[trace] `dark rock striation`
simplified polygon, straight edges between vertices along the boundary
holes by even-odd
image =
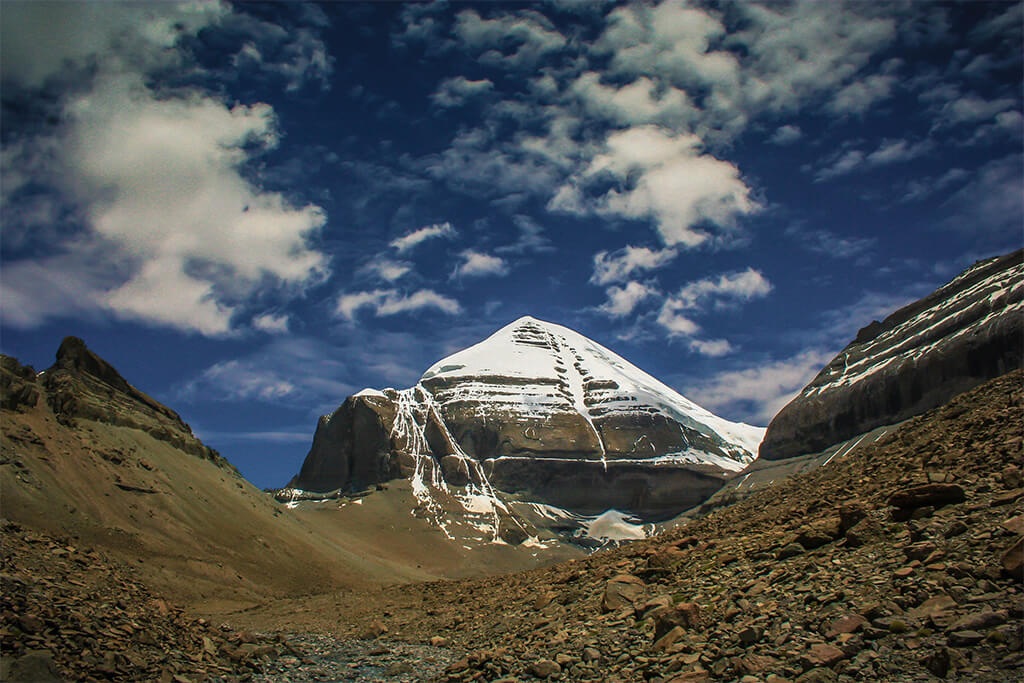
[[[761,459],[778,460],[817,452],[883,425],[894,424],[945,403],[953,396],[1024,365],[1024,249],[979,262],[930,295],[896,311],[882,322],[872,322],[801,391],[771,422],[758,452]]]

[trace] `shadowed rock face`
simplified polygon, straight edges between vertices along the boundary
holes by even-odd
[[[881,322],[872,322],[795,397],[772,421],[761,444],[759,458],[777,460],[816,452],[885,424],[893,424],[943,404],[953,396],[1024,365],[1024,249],[978,263],[930,295],[899,310]]]
[[[729,422],[710,414],[594,342],[568,329],[525,317],[495,333],[490,339],[434,364],[415,387],[405,390],[365,391],[346,400],[330,417],[321,418],[309,455],[290,487],[314,492],[365,486],[401,476],[428,480],[436,474],[451,486],[476,485],[482,490],[494,489],[589,515],[615,508],[653,519],[670,516],[699,503],[719,487],[727,475],[751,461],[762,431],[758,428]]]

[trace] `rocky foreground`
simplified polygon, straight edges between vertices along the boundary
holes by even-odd
[[[72,538],[60,538],[30,531],[13,522],[4,522],[0,595],[0,681],[38,681],[153,680],[182,683],[189,681],[246,679],[261,671],[271,659],[292,651],[283,637],[234,631],[188,615],[145,587],[132,569],[111,561],[104,553],[81,545]]]
[[[545,569],[501,577],[403,586],[372,594],[322,596],[299,603],[282,603],[237,618],[287,629],[330,632],[341,640],[377,638],[374,644],[383,654],[402,641],[448,649],[456,658],[438,678],[442,680],[704,681],[781,682],[786,681],[1003,681],[1016,679],[1023,667],[1021,566],[1024,559],[1021,462],[1024,407],[1024,374],[1016,372],[990,382],[908,423],[876,443],[652,540]],[[279,679],[314,680],[318,674],[300,667],[276,667]],[[405,678],[418,671],[413,660]]]

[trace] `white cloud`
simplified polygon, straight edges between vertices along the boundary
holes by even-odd
[[[788,124],[779,127],[771,137],[770,142],[777,145],[783,146],[795,143],[802,137],[802,130],[797,126]]]
[[[253,294],[275,292],[289,297],[327,275],[327,256],[311,247],[308,240],[326,221],[323,210],[313,205],[295,206],[279,193],[264,190],[248,180],[242,168],[256,154],[278,143],[273,109],[265,104],[228,106],[203,91],[184,89],[167,92],[156,90],[149,70],[196,68],[186,50],[177,48],[179,39],[225,17],[226,7],[143,5],[120,14],[95,6],[72,3],[42,5],[52,24],[97,13],[89,32],[65,27],[55,32],[69,42],[54,55],[41,55],[45,44],[5,46],[16,58],[5,66],[5,76],[30,87],[60,74],[61,69],[76,74],[75,88],[59,101],[59,123],[34,137],[19,139],[20,156],[33,159],[34,181],[70,210],[82,230],[51,248],[67,254],[38,262],[36,270],[59,262],[65,270],[42,279],[87,280],[94,287],[79,294],[87,309],[103,310],[116,316],[213,336],[234,333],[233,319]],[[5,278],[4,289],[33,297],[32,281]],[[5,206],[17,204],[22,186],[5,187]],[[60,305],[35,313],[36,321],[64,311]],[[111,273],[101,281],[89,275],[98,267],[97,260]],[[31,25],[40,21],[32,9],[16,18]],[[5,12],[3,27],[12,32],[20,25]],[[77,73],[74,68],[89,63],[92,71]]]
[[[727,340],[721,339],[710,340],[692,339],[687,343],[690,350],[701,355],[709,357],[720,357],[728,354],[733,351],[733,347]]]
[[[949,126],[964,123],[977,123],[993,119],[999,114],[1015,107],[1017,103],[1013,98],[1001,98],[993,100],[986,100],[974,94],[968,94],[949,101],[943,105],[939,115],[942,122]]]
[[[494,276],[506,276],[509,272],[509,267],[505,259],[469,249],[462,252],[463,262],[457,266],[453,274],[454,278],[469,277]]]
[[[550,252],[556,249],[544,233],[544,228],[540,225],[530,216],[523,214],[512,215],[512,222],[519,231],[519,237],[514,243],[496,248],[495,252],[504,253],[520,254],[532,252],[537,253]]]
[[[772,286],[759,270],[749,268],[743,271],[723,274],[716,278],[706,278],[688,283],[666,301],[666,305],[677,310],[704,310],[710,303],[717,308],[727,307],[738,301],[748,301],[766,296],[772,291]]]
[[[897,80],[895,76],[875,74],[849,83],[834,94],[826,107],[830,112],[837,114],[862,114],[868,111],[875,103],[888,98]]]
[[[709,380],[695,384],[685,389],[685,394],[699,404],[719,414],[744,414],[746,419],[758,424],[767,424],[821,369],[832,358],[832,354],[820,349],[809,349],[786,359],[769,362],[749,368],[721,373]]]
[[[648,123],[659,123],[669,125],[682,125],[695,119],[698,113],[685,92],[669,86],[659,93],[658,83],[646,77],[639,77],[631,83],[620,87],[602,84],[600,74],[591,71],[581,74],[569,87],[569,91],[579,97],[586,113],[620,124],[634,125]]]
[[[655,126],[641,126],[613,133],[606,139],[604,152],[593,159],[583,177],[584,182],[608,173],[618,179],[622,187],[608,190],[593,203],[593,211],[635,219],[648,218],[655,222],[657,231],[666,245],[698,246],[719,233],[730,231],[738,217],[757,211],[760,207],[750,196],[750,190],[740,178],[738,169],[732,164],[702,153],[699,139],[691,135],[677,135]]]
[[[252,324],[254,328],[265,332],[277,334],[284,333],[288,331],[290,319],[288,315],[282,314],[265,313],[252,319]]]
[[[185,393],[194,392],[200,383],[218,385],[228,399],[235,400],[253,399],[273,402],[297,393],[298,388],[288,375],[272,370],[251,365],[238,360],[231,360],[217,363],[204,371],[192,389],[185,389]]]
[[[461,47],[479,54],[478,59],[483,63],[511,69],[533,68],[549,54],[561,50],[566,44],[566,40],[542,14],[525,9],[515,14],[506,14],[493,19],[483,19],[476,10],[470,9],[458,13],[453,31]]]
[[[622,317],[630,314],[640,302],[647,298],[658,294],[657,290],[647,285],[634,281],[630,281],[621,287],[615,286],[609,287],[606,291],[609,300],[597,308],[599,311],[613,317]]]
[[[602,285],[626,280],[636,271],[653,270],[663,267],[672,261],[677,255],[677,250],[670,248],[655,250],[646,247],[636,247],[628,245],[623,248],[613,252],[603,251],[596,253],[593,259],[594,269],[590,281],[595,284]]]
[[[412,271],[412,264],[406,261],[398,261],[385,257],[380,256],[358,268],[359,272],[375,277],[387,282],[392,282],[396,281],[408,273]]]
[[[857,150],[848,150],[836,158],[827,166],[820,169],[815,173],[814,182],[821,182],[836,177],[847,174],[863,164],[865,156],[864,152]]]
[[[700,326],[690,318],[679,313],[679,308],[675,306],[671,306],[666,303],[659,311],[657,318],[657,322],[668,331],[670,337],[683,336],[692,336],[697,334],[700,330]]]
[[[934,144],[929,140],[923,140],[912,144],[905,140],[895,140],[887,139],[882,142],[878,149],[866,156],[865,161],[868,165],[875,166],[885,165],[914,159],[928,153],[934,148]]]
[[[848,150],[832,158],[831,162],[821,168],[815,173],[814,182],[820,182],[851,173],[856,170],[874,168],[915,159],[930,153],[935,147],[934,143],[927,139],[912,143],[902,139],[885,139],[880,144],[878,148],[869,153],[859,150]]]
[[[350,320],[354,320],[357,311],[363,308],[371,308],[377,317],[383,317],[430,308],[452,315],[460,313],[462,309],[456,300],[442,295],[430,289],[421,289],[409,295],[394,289],[347,293],[340,295],[336,304],[335,313]]]
[[[431,96],[431,100],[439,107],[456,107],[464,104],[471,99],[493,91],[494,85],[490,79],[470,80],[461,75],[456,77],[445,79]]]
[[[394,248],[401,253],[409,251],[421,243],[427,240],[437,238],[454,238],[457,234],[455,230],[449,222],[442,223],[425,226],[408,234],[393,240],[390,244]]]

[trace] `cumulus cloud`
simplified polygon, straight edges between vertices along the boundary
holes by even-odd
[[[706,381],[693,384],[685,389],[685,394],[701,405],[719,414],[739,414],[757,424],[767,424],[820,370],[831,359],[832,354],[821,349],[809,349],[786,359],[771,361],[745,369],[724,372]]]
[[[336,314],[350,320],[354,320],[358,309],[371,308],[377,317],[384,317],[431,308],[452,315],[458,314],[462,309],[457,301],[429,289],[423,289],[407,294],[394,289],[377,290],[341,294],[338,298],[335,309]]]
[[[470,80],[463,76],[459,76],[443,80],[436,91],[430,97],[436,106],[447,108],[461,106],[471,99],[493,91],[494,85],[490,79]]]
[[[509,272],[509,267],[505,259],[470,249],[462,251],[461,256],[463,260],[456,268],[452,275],[454,278],[492,276],[506,276]]]
[[[772,286],[759,270],[749,268],[743,271],[723,274],[715,278],[706,278],[688,283],[665,303],[676,310],[705,310],[709,305],[718,308],[728,307],[737,302],[745,302],[757,298],[762,298],[771,292]]]
[[[326,220],[322,209],[314,205],[296,206],[281,194],[262,189],[249,180],[245,167],[255,155],[277,144],[277,132],[273,109],[263,103],[229,106],[200,89],[159,90],[151,71],[191,67],[187,51],[178,49],[180,39],[224,18],[225,7],[141,5],[122,13],[109,13],[95,5],[46,4],[4,18],[3,27],[13,33],[40,21],[40,11],[68,42],[53,55],[39,55],[44,45],[6,44],[4,79],[30,87],[59,80],[59,70],[87,66],[57,105],[60,115],[55,125],[17,140],[18,154],[31,165],[34,181],[69,212],[80,229],[49,249],[64,254],[36,261],[33,279],[19,261],[7,265],[3,286],[5,298],[48,300],[35,288],[42,280],[73,280],[89,286],[78,295],[87,308],[121,317],[208,335],[232,334],[234,317],[256,292],[289,296],[325,278],[328,258],[309,243]],[[17,183],[4,188],[5,218],[17,213],[26,187]],[[64,312],[64,307],[38,309],[33,316],[7,316],[9,321],[38,321]],[[79,36],[67,21],[86,18],[97,9],[96,25]],[[14,220],[22,230],[32,230],[31,220],[21,213]],[[65,270],[40,277],[39,269],[59,264]],[[110,273],[105,278],[94,277],[98,259]]]
[[[691,135],[679,135],[655,126],[641,126],[613,133],[606,139],[604,152],[595,157],[583,175],[585,181],[609,175],[619,180],[619,186],[603,193],[592,202],[579,200],[579,190],[570,185],[563,186],[561,202],[557,194],[551,208],[567,210],[573,207],[565,201],[568,194],[576,193],[577,209],[586,210],[588,206],[598,213],[653,221],[663,242],[669,246],[695,247],[732,228],[739,216],[756,212],[760,207],[750,196],[750,188],[741,180],[737,166],[701,152],[701,139]]]
[[[628,246],[613,252],[603,251],[596,253],[593,259],[594,267],[590,282],[599,285],[604,285],[629,279],[631,275],[638,271],[655,270],[665,266],[675,258],[678,252],[674,249],[670,248],[655,250],[645,247]]]
[[[412,264],[406,261],[398,261],[382,256],[378,256],[373,260],[365,264],[359,268],[359,272],[379,279],[388,282],[392,282],[396,281],[405,275],[412,271]]]
[[[615,286],[609,287],[606,291],[608,299],[605,303],[599,306],[597,310],[612,317],[621,317],[631,314],[641,301],[658,294],[657,289],[635,281],[630,281],[621,287]]]
[[[266,332],[275,334],[284,333],[288,331],[290,319],[288,315],[282,314],[265,313],[252,319],[252,326],[256,329]]]
[[[483,19],[476,10],[468,9],[458,13],[453,31],[460,47],[478,55],[478,59],[483,63],[511,69],[533,68],[549,54],[561,50],[566,44],[566,38],[554,28],[550,21],[538,12],[523,10],[513,14],[505,14],[492,19]]]
[[[422,227],[401,237],[395,239],[389,244],[399,252],[403,253],[411,250],[421,243],[427,240],[437,238],[453,238],[458,234],[449,222],[434,224]]]
[[[700,355],[708,357],[720,357],[728,354],[733,351],[733,347],[727,340],[721,339],[706,340],[698,339],[692,339],[687,343],[690,350]]]
[[[783,146],[792,144],[799,140],[802,136],[802,132],[799,126],[787,124],[779,127],[771,137],[770,142],[777,145]]]

